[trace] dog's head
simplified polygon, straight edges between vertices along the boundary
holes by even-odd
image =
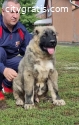
[[[50,54],[53,54],[56,46],[57,44],[57,38],[55,28],[52,26],[39,26],[35,28],[34,32],[35,38],[37,35],[37,39],[39,40],[37,40],[40,47],[42,51],[44,51]]]

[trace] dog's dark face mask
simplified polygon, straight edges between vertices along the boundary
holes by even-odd
[[[44,51],[50,54],[53,54],[56,46],[57,44],[57,40],[56,35],[52,30],[48,29],[49,30],[46,30],[44,34],[41,36],[40,40],[40,44],[39,45],[42,50],[43,51]]]

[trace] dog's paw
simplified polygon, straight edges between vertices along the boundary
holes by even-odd
[[[25,105],[24,104],[23,100],[19,99],[17,100],[16,101],[16,105],[21,106]]]
[[[35,108],[35,105],[33,104],[25,104],[24,107],[26,109],[30,109]]]
[[[39,98],[38,97],[33,100],[38,103],[39,103]]]
[[[58,100],[54,100],[53,103],[55,105],[62,106],[60,105],[65,105],[66,104],[64,100],[62,99]]]

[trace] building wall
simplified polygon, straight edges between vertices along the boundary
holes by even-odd
[[[75,42],[79,42],[79,9],[76,9],[72,11],[73,21],[73,41]]]
[[[64,7],[68,7],[68,12],[63,12],[65,11],[61,12],[53,12],[52,15],[53,20],[53,24],[55,27],[58,33],[58,41],[63,42],[64,41],[68,42],[72,42],[73,40],[73,27],[72,22],[73,24],[72,17],[72,6],[69,2],[69,0],[60,0],[62,1],[56,0],[52,0],[52,7],[53,5],[56,9],[56,7],[61,7],[59,8]]]
[[[58,32],[58,41],[61,42],[79,42],[79,8],[77,8],[70,3],[69,0],[51,0],[51,6],[50,4],[50,0],[46,0],[45,2],[45,6],[46,6],[48,10],[48,6],[50,9],[50,7],[54,7],[54,9],[52,9],[56,12],[53,12],[52,13],[50,17],[52,17],[52,23],[55,27],[57,32]],[[61,12],[57,12],[55,10],[58,6],[61,10],[61,7],[66,7],[68,8],[68,12],[66,11],[65,13],[64,10]],[[47,15],[50,13],[46,14],[48,13],[43,13],[43,16],[41,13],[40,18],[42,19],[49,18]],[[76,5],[77,3],[79,6],[79,1],[76,1]],[[73,3],[75,3],[75,2],[74,0]]]

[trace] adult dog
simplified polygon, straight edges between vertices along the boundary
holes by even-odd
[[[57,44],[57,40],[55,28],[52,26],[39,26],[34,29],[34,34],[33,39],[32,39],[27,47],[25,54],[25,55],[21,61],[18,68],[18,76],[14,79],[13,84],[13,94],[17,105],[23,105],[25,109],[28,109],[34,107],[34,98],[38,98],[37,96],[42,94],[47,90],[50,92],[52,99],[54,105],[65,105],[65,101],[59,97],[58,92],[58,83],[57,85],[58,74],[55,68],[55,48]]]

